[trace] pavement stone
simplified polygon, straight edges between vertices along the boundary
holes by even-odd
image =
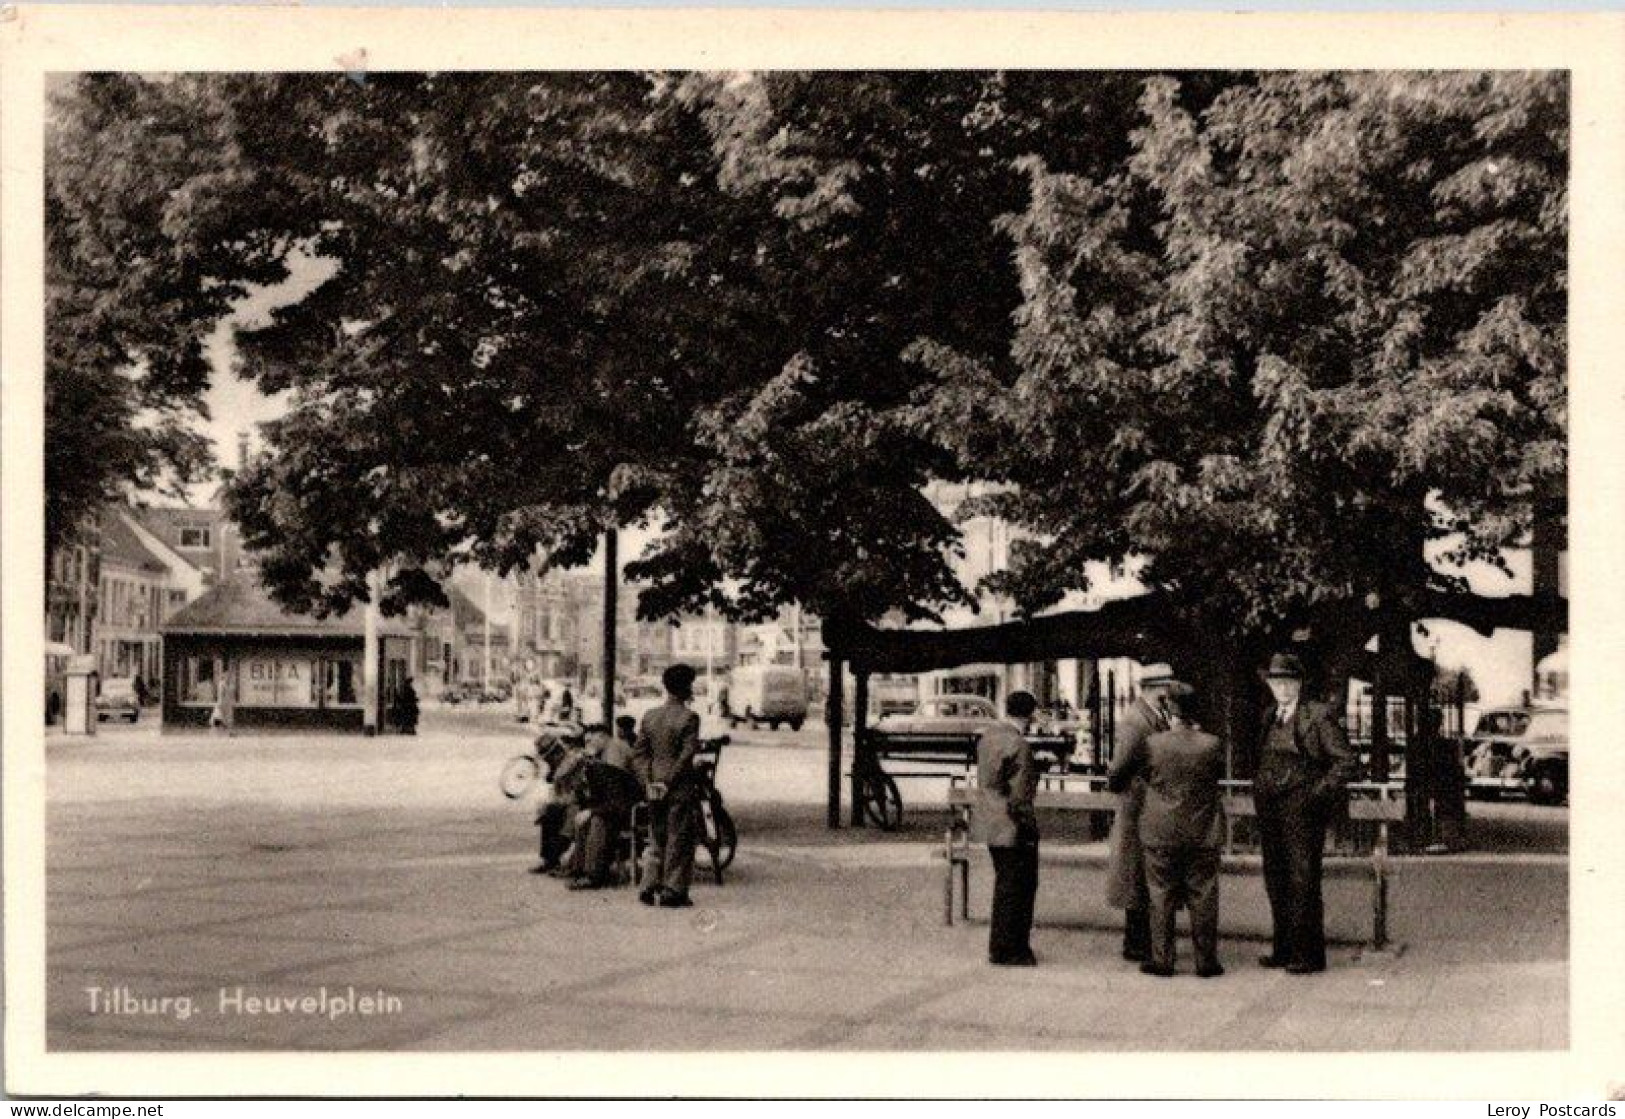
[[[990,870],[984,853],[973,854],[972,921],[943,926],[940,815],[916,808],[900,832],[828,832],[821,826],[822,755],[789,743],[729,748],[721,781],[743,841],[723,886],[698,873],[690,911],[643,908],[628,889],[572,894],[558,881],[526,874],[536,842],[528,808],[499,799],[493,774],[524,740],[476,729],[406,741],[284,736],[222,740],[137,731],[104,733],[91,747],[54,738],[48,751],[47,1030],[52,1050],[387,1049],[428,1050],[708,1049],[1057,1050],[1475,1050],[1563,1048],[1567,1042],[1567,869],[1545,818],[1515,810],[1519,828],[1549,837],[1543,857],[1396,863],[1391,906],[1398,953],[1368,952],[1370,886],[1357,867],[1326,884],[1333,970],[1302,980],[1255,967],[1269,918],[1259,875],[1244,867],[1222,882],[1224,978],[1152,980],[1116,956],[1120,915],[1103,904],[1099,843],[1047,841],[1034,940],[1041,967],[996,970],[985,963]],[[118,984],[212,1003],[224,983],[267,996],[339,989],[384,990],[402,999],[401,1014],[330,1022],[290,1016],[141,1018],[88,1014],[84,986]],[[105,781],[104,750],[119,750],[121,782]]]

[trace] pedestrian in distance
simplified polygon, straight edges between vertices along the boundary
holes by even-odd
[[[616,729],[616,737],[626,745],[629,750],[635,747],[637,735],[638,722],[635,717],[628,715],[616,717],[615,723]]]
[[[692,905],[689,895],[700,816],[701,783],[694,769],[694,759],[700,747],[700,718],[690,707],[696,673],[691,666],[679,662],[666,669],[661,678],[667,694],[664,703],[644,714],[633,749],[637,774],[644,784],[652,836],[646,852],[639,900],[645,904],[678,909]]]
[[[1106,879],[1107,903],[1125,911],[1122,956],[1129,961],[1146,961],[1150,946],[1149,896],[1139,824],[1145,793],[1144,778],[1136,776],[1129,781],[1121,795],[1108,841],[1109,857]],[[1134,755],[1149,736],[1167,730],[1170,724],[1165,708],[1167,696],[1192,692],[1189,685],[1177,679],[1168,663],[1154,663],[1143,668],[1139,685],[1140,695],[1117,723],[1113,747],[1113,764]]]
[[[1112,789],[1122,792],[1134,778],[1142,778],[1145,788],[1139,824],[1149,895],[1150,941],[1148,959],[1140,964],[1141,972],[1164,977],[1176,974],[1175,919],[1181,905],[1189,910],[1197,976],[1214,977],[1224,974],[1218,958],[1220,848],[1225,837],[1220,788],[1225,764],[1222,740],[1198,728],[1192,693],[1170,693],[1164,700],[1171,727],[1141,740],[1128,755],[1114,759],[1110,779]]]
[[[229,737],[234,736],[235,707],[234,684],[232,677],[232,668],[229,662],[217,662],[220,684],[217,698],[210,719],[212,729]]]
[[[419,718],[419,701],[412,678],[407,677],[397,689],[394,699],[392,717],[400,734],[415,735]]]
[[[1002,966],[1033,966],[1037,961],[1029,943],[1038,881],[1039,832],[1034,802],[1037,785],[1037,770],[1026,734],[1037,705],[1032,693],[1015,690],[1005,700],[1005,718],[982,732],[977,747],[977,793],[971,812],[971,839],[987,844],[995,873],[989,940],[989,963]]]
[[[1258,962],[1298,976],[1323,971],[1327,967],[1322,892],[1322,860],[1328,825],[1344,801],[1346,784],[1358,774],[1359,763],[1338,717],[1327,704],[1302,700],[1303,670],[1297,657],[1279,653],[1271,658],[1265,679],[1273,697],[1262,726],[1254,793],[1265,879],[1273,925],[1272,951]]]

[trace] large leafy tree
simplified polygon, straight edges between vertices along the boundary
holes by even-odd
[[[233,176],[211,195],[226,220],[175,229],[217,284],[275,275],[294,250],[335,262],[333,278],[243,340],[250,374],[295,402],[267,434],[273,451],[232,485],[233,506],[283,599],[320,610],[362,596],[368,571],[392,564],[391,603],[438,596],[434,576],[448,557],[512,567],[545,550],[557,564],[582,562],[605,527],[659,517],[668,530],[633,571],[652,580],[646,614],[715,603],[748,614],[796,600],[849,628],[895,609],[918,618],[965,596],[948,563],[958,532],[920,491],[936,478],[1000,482],[992,509],[1031,534],[1004,586],[1033,610],[1084,584],[1089,562],[1139,557],[1154,598],[1126,610],[1125,633],[1178,644],[1195,634],[1249,657],[1286,634],[1307,629],[1334,659],[1357,651],[1382,619],[1453,615],[1484,625],[1520,620],[1469,596],[1423,557],[1441,539],[1458,560],[1492,557],[1526,530],[1533,502],[1563,475],[1564,91],[1560,78],[1520,75],[504,74],[191,78],[146,91],[209,102]],[[1110,609],[1088,621],[1096,635],[1115,623]]]
[[[245,288],[215,281],[222,258],[213,248],[224,215],[219,204],[237,180],[218,115],[186,85],[115,75],[88,75],[53,91],[47,125],[45,172],[45,308],[47,331],[45,382],[45,515],[48,552],[73,535],[89,512],[134,490],[177,488],[202,476],[210,465],[209,451],[194,422],[204,414],[209,371],[203,348],[207,336]],[[237,274],[248,283],[262,278],[249,269]]]
[[[225,106],[249,180],[237,201],[241,244],[296,247],[333,264],[332,278],[240,339],[250,373],[269,391],[291,391],[292,408],[265,429],[270,452],[232,483],[231,504],[272,588],[287,602],[320,611],[364,597],[368,572],[387,564],[394,572],[384,606],[440,597],[437,576],[459,559],[508,570],[542,553],[563,566],[585,562],[606,527],[648,519],[673,487],[693,482],[697,453],[688,413],[761,371],[748,340],[767,334],[768,312],[740,276],[766,267],[732,197],[716,189],[718,158],[698,109],[662,75],[603,74],[379,75],[361,81],[305,75],[201,81]]]
[[[976,355],[930,343],[917,352],[940,376],[920,420],[1009,489],[990,504],[1033,536],[1007,583],[1031,607],[1079,585],[1086,562],[1134,555],[1171,616],[1233,648],[1261,647],[1306,630],[1332,662],[1347,664],[1378,629],[1404,634],[1417,617],[1458,617],[1481,626],[1529,621],[1542,611],[1474,600],[1448,565],[1491,559],[1526,538],[1538,498],[1560,491],[1565,465],[1566,87],[1560,75],[1284,74],[1237,78],[1215,96],[1193,98],[1174,77],[1148,80],[1133,153],[1121,175],[1090,178],[1031,159],[1029,204],[1006,222],[1023,288],[1013,377]]]
[[[761,205],[760,240],[795,266],[750,279],[779,314],[776,334],[752,340],[768,357],[773,376],[749,382],[698,413],[694,437],[714,455],[702,484],[672,493],[675,530],[641,571],[664,577],[653,603],[660,608],[691,605],[708,595],[705,574],[726,571],[742,588],[739,605],[754,609],[792,599],[831,619],[857,624],[895,610],[906,618],[930,618],[942,605],[972,601],[949,562],[959,545],[959,529],[924,493],[931,480],[981,478],[984,464],[960,457],[939,432],[915,422],[915,397],[933,378],[909,353],[919,339],[979,356],[1010,377],[1013,318],[1023,298],[997,218],[1023,204],[1027,184],[1017,160],[1041,151],[1059,167],[1098,176],[1127,155],[1139,81],[1134,75],[775,73],[743,80],[709,79],[707,117],[724,158],[724,189]]]

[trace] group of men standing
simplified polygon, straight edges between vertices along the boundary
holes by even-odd
[[[1142,673],[1139,697],[1120,720],[1107,782],[1121,796],[1110,839],[1107,902],[1126,911],[1122,955],[1155,977],[1175,975],[1175,916],[1181,906],[1189,910],[1196,974],[1214,978],[1225,971],[1218,957],[1219,869],[1225,830],[1221,786],[1225,771],[1224,743],[1198,726],[1194,690],[1166,664],[1155,664]],[[1273,697],[1262,721],[1253,791],[1273,928],[1272,949],[1258,963],[1303,976],[1326,968],[1321,861],[1328,827],[1359,764],[1339,720],[1327,704],[1302,700],[1302,664],[1291,654],[1277,654],[1264,677]],[[1038,779],[1025,731],[1037,704],[1031,693],[1017,691],[1006,697],[1006,719],[983,735],[978,746],[978,795],[972,813],[972,836],[988,845],[996,871],[988,958],[996,965],[1036,964],[1029,940],[1038,879],[1039,830],[1034,805]]]
[[[645,714],[640,726],[630,717],[618,718],[614,735],[602,724],[585,728],[580,737],[569,736],[549,742],[541,756],[549,771],[549,796],[537,819],[541,830],[541,860],[532,871],[569,878],[571,890],[595,890],[612,884],[616,844],[637,805],[646,806],[651,840],[645,849],[639,898],[644,904],[667,908],[688,907],[703,788],[694,763],[701,744],[699,716],[689,708],[696,674],[691,666],[676,663],[663,673],[666,701]]]

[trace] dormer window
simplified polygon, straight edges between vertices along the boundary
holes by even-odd
[[[206,549],[212,547],[211,530],[206,526],[185,526],[180,529],[180,547],[184,549]]]

